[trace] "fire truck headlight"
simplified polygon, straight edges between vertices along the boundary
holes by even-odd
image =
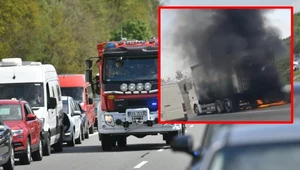
[[[114,125],[114,121],[113,116],[109,115],[105,115],[105,120],[106,124],[110,125]]]
[[[145,83],[145,85],[144,89],[147,91],[151,90],[151,83]]]
[[[128,90],[127,84],[123,83],[120,87],[121,91],[123,91],[123,92]]]
[[[137,89],[138,91],[142,91],[143,89],[143,84],[142,83],[138,83],[137,85]]]
[[[134,91],[136,88],[134,83],[130,83],[132,84],[129,84],[129,89],[130,91]]]

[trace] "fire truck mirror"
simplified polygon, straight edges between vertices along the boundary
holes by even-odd
[[[89,59],[87,60],[85,60],[86,68],[89,69],[92,67],[93,61]]]
[[[86,82],[88,82],[92,83],[92,70],[86,70],[85,75]]]
[[[100,95],[100,88],[101,86],[98,79],[97,78],[96,83],[94,89],[95,89],[95,93],[99,95]]]

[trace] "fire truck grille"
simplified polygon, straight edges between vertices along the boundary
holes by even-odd
[[[150,111],[157,111],[158,109],[158,102],[157,98],[148,98],[144,99],[125,99],[119,100],[121,99],[114,100],[114,105],[115,111],[122,112],[120,113],[125,113],[126,109],[133,108],[149,108]]]

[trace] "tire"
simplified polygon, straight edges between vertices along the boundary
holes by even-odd
[[[197,105],[194,105],[194,113],[198,116],[202,114],[200,113]]]
[[[75,144],[82,144],[82,130],[80,128],[80,133],[78,138],[75,140]]]
[[[12,146],[11,148],[11,154],[10,158],[3,166],[3,170],[14,170],[15,163],[14,158],[15,158],[14,155],[14,150]]]
[[[38,150],[32,153],[32,157],[33,161],[41,161],[43,157],[43,151],[42,142],[43,141],[39,140],[39,145]]]
[[[73,147],[75,146],[75,139],[74,138],[75,134],[74,129],[72,133],[72,137],[71,141],[68,141],[67,144],[68,146]]]
[[[31,144],[29,138],[27,138],[26,145],[26,149],[24,154],[22,155],[21,156],[19,159],[21,165],[29,165],[31,162],[31,150],[32,152]]]
[[[169,145],[170,145],[174,137],[178,135],[178,132],[171,132],[168,134],[166,134],[166,144]]]
[[[104,151],[108,151],[112,150],[112,145],[111,140],[112,142],[112,137],[108,135],[102,135],[101,142],[102,150]]]
[[[46,133],[45,136],[45,146],[43,148],[43,156],[49,156],[51,153],[50,136],[50,133]]]
[[[63,150],[63,128],[61,128],[60,135],[60,137],[56,144],[54,144],[54,148],[53,146],[55,152],[62,152]]]
[[[85,135],[84,133],[86,139],[89,139],[89,129],[87,124]]]
[[[117,143],[118,147],[126,147],[127,143],[127,137],[125,136],[119,136],[117,139]]]
[[[89,134],[93,134],[94,132],[94,124],[92,124],[92,125],[89,129]]]
[[[83,132],[83,128],[81,128],[81,140],[84,141],[85,139],[85,134]]]
[[[223,105],[224,111],[226,113],[231,113],[233,109],[232,108],[232,103],[229,99],[225,99],[223,102],[224,107]]]
[[[220,114],[221,113],[223,112],[221,101],[217,100],[216,102],[215,100],[216,113]]]

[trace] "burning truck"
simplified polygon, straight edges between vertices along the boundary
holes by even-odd
[[[286,94],[282,91],[283,85],[279,72],[276,65],[276,59],[283,57],[284,51],[284,47],[278,33],[274,27],[266,24],[267,20],[264,15],[269,10],[247,9],[221,9],[217,10],[205,10],[177,11],[179,15],[176,19],[182,22],[174,27],[176,38],[176,46],[181,49],[183,54],[178,60],[186,60],[191,69],[193,82],[184,88],[188,91],[192,86],[195,90],[197,95],[197,105],[199,112],[217,112],[217,113],[237,111],[243,109],[260,107],[261,104],[275,103],[287,99]]]

